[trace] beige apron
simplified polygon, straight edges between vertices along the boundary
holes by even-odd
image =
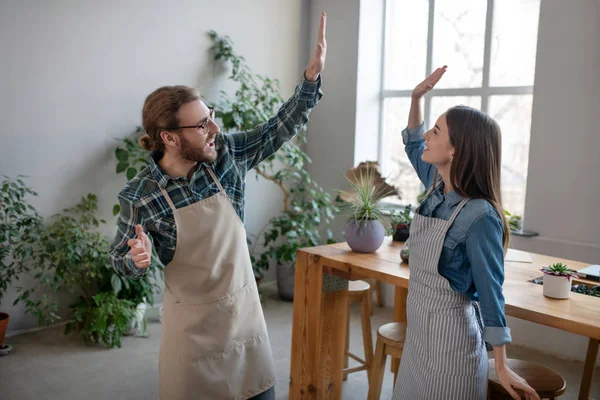
[[[165,190],[161,189],[173,212],[177,230],[176,252],[173,259],[165,269],[165,289],[159,364],[159,395],[161,400],[184,400],[197,399],[218,400],[247,399],[266,391],[275,385],[274,371],[270,342],[249,255],[244,226],[234,209],[227,195],[211,169],[206,168],[221,191],[215,195],[180,209],[176,208]]]

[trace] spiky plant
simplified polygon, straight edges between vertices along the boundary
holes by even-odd
[[[348,191],[340,190],[339,195],[343,203],[340,208],[342,213],[348,216],[349,221],[358,221],[361,225],[366,221],[372,221],[377,220],[382,221],[383,215],[379,201],[383,198],[397,193],[392,189],[381,183],[376,183],[376,169],[372,167],[368,167],[364,169],[361,169],[358,178],[354,172],[352,175],[354,179],[346,178],[351,190]]]

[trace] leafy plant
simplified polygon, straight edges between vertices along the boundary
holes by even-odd
[[[138,126],[132,136],[134,137],[127,137],[121,140],[122,144],[115,149],[115,155],[117,160],[116,173],[126,175],[127,180],[131,180],[144,168],[149,164],[149,152],[141,148],[136,139],[140,137],[145,133],[141,126]],[[117,203],[113,208],[113,215],[118,215],[120,211],[120,207]]]
[[[410,225],[412,221],[412,206],[413,205],[409,204],[404,207],[403,211],[399,213],[394,210],[391,214],[392,227],[395,229],[398,225]]]
[[[577,277],[577,273],[573,270],[568,268],[565,264],[559,262],[546,267],[541,268],[541,271],[547,274],[558,276],[564,276],[569,279],[572,277]]]
[[[37,317],[41,325],[47,325],[62,319],[57,313],[59,300],[49,295],[53,293],[68,293],[80,295],[76,303],[71,306],[71,312],[67,317],[67,332],[73,331],[73,324],[85,323],[82,329],[76,329],[85,339],[101,340],[109,347],[114,347],[119,342],[115,337],[128,329],[136,305],[145,300],[151,304],[153,300],[153,289],[158,288],[146,276],[138,280],[122,277],[113,270],[110,263],[110,244],[106,236],[100,233],[97,229],[104,220],[98,220],[95,216],[97,209],[97,196],[89,193],[76,205],[50,217],[33,253],[34,265],[29,272],[36,280],[30,288],[16,287],[19,295],[15,303],[21,301],[25,304],[27,312]],[[103,332],[106,320],[110,322],[108,330]],[[131,309],[126,312],[122,309],[127,306]],[[34,299],[34,294],[38,295],[39,299]]]
[[[574,285],[571,291],[578,293],[592,296],[596,297],[600,297],[600,286],[593,286],[595,287],[584,285]]]
[[[35,264],[30,271],[36,280],[33,286],[27,289],[17,287],[19,295],[14,303],[21,301],[26,305],[26,311],[37,317],[41,325],[47,325],[61,319],[56,313],[58,309],[58,300],[48,295],[52,293],[76,293],[83,292],[86,298],[91,298],[96,285],[103,285],[106,278],[105,270],[110,267],[108,256],[109,250],[107,239],[101,234],[95,230],[101,221],[97,220],[94,214],[97,207],[97,199],[95,195],[89,194],[77,205],[51,217],[46,225],[34,254]],[[34,299],[33,293],[41,294],[41,299]]]
[[[522,227],[522,216],[517,214],[511,214],[508,210],[504,210],[505,214],[508,218],[507,224],[508,222],[509,228],[513,231],[517,231],[517,232],[521,231]]]
[[[297,249],[308,246],[317,246],[324,241],[332,243],[332,233],[328,227],[337,210],[331,201],[331,197],[312,178],[305,168],[311,161],[300,146],[306,142],[305,129],[298,133],[296,140],[286,142],[279,151],[264,161],[254,169],[257,178],[261,176],[277,185],[283,195],[283,211],[281,215],[271,218],[256,236],[250,250],[254,271],[257,278],[262,278],[271,260],[281,263],[294,263]],[[216,61],[231,63],[232,69],[229,79],[239,84],[233,97],[222,91],[220,100],[216,107],[216,117],[221,118],[223,132],[242,131],[251,129],[265,122],[276,113],[278,108],[283,103],[279,81],[253,73],[243,57],[235,52],[231,39],[211,31],[209,35],[213,42],[212,50]],[[264,246],[258,255],[258,244]]]
[[[5,176],[1,185],[0,196],[0,300],[12,282],[19,280],[21,274],[29,272],[34,255],[34,249],[39,237],[43,221],[35,209],[28,201],[28,196],[37,196],[36,192],[26,185],[23,180],[24,176],[19,175],[15,180]]]
[[[133,319],[135,303],[126,299],[119,299],[113,292],[102,292],[96,294],[89,299],[82,297],[74,304],[71,307],[70,319],[65,328],[65,334],[69,334],[73,332],[78,332],[83,338],[85,343],[89,344],[93,342],[97,344],[103,342],[108,348],[121,347],[121,338],[129,326],[129,322]]]
[[[376,220],[383,222],[383,213],[379,201],[383,198],[395,193],[396,192],[383,185],[375,185],[375,179],[376,169],[371,167],[366,167],[365,169],[361,169],[358,177],[353,173],[353,179],[346,176],[346,179],[352,190],[348,191],[340,190],[340,199],[344,202],[340,208],[342,212],[347,215],[349,220],[353,220],[361,222]]]

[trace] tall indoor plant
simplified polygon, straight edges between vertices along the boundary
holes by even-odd
[[[258,280],[263,277],[271,262],[276,262],[279,293],[283,299],[293,299],[294,266],[297,249],[333,241],[329,225],[336,213],[336,208],[332,203],[330,195],[311,177],[306,168],[311,161],[301,147],[306,141],[305,130],[301,130],[295,140],[285,143],[279,151],[255,168],[256,176],[260,176],[276,185],[283,194],[282,212],[269,220],[256,236],[250,247],[250,253],[255,274]],[[279,87],[279,81],[253,73],[243,57],[237,54],[229,37],[220,35],[213,31],[208,34],[213,42],[212,51],[216,61],[232,64],[232,70],[229,79],[239,85],[235,93],[232,97],[222,91],[220,100],[216,107],[216,116],[221,119],[221,125],[223,132],[245,131],[265,122],[276,113],[278,108],[283,102]]]
[[[35,246],[39,238],[43,220],[29,201],[29,196],[37,196],[36,192],[26,185],[20,175],[16,179],[5,176],[1,185],[0,196],[0,303],[9,286],[13,284],[24,274],[30,271],[33,259]],[[0,352],[7,353],[11,350],[4,344],[4,340],[9,318],[9,314],[5,312],[0,312]]]

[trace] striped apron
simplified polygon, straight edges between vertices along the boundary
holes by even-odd
[[[407,333],[400,368],[393,395],[393,400],[423,400],[438,399],[469,400],[485,400],[487,392],[488,363],[485,345],[473,302],[465,295],[452,290],[448,281],[438,273],[438,266],[446,233],[468,200],[463,198],[449,220],[421,216],[418,209],[412,222],[410,233],[411,250],[410,259],[410,279],[407,303]]]

